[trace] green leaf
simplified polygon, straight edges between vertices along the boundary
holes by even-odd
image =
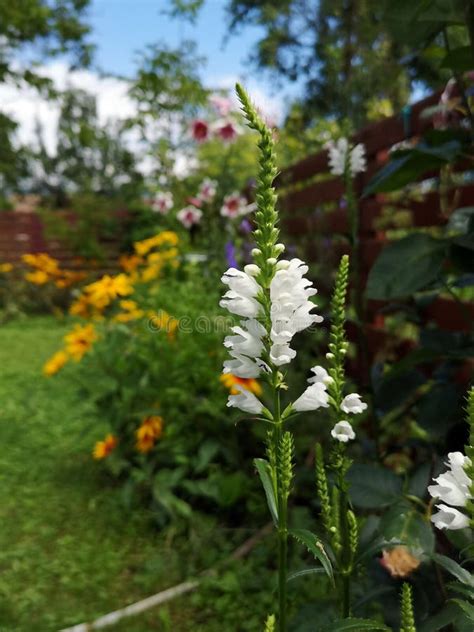
[[[320,561],[324,570],[334,584],[334,576],[331,562],[327,554],[321,541],[311,531],[304,529],[293,529],[289,530],[289,534],[307,548],[309,552],[311,552],[315,558]]]
[[[367,297],[371,299],[386,300],[408,296],[426,287],[438,278],[446,255],[447,244],[426,234],[415,233],[386,246],[376,261],[370,272],[367,284]]]
[[[462,46],[449,51],[444,58],[441,64],[441,68],[447,68],[451,70],[462,72],[472,70],[474,67],[474,59],[471,47],[469,46]]]
[[[462,567],[456,562],[450,558],[440,554],[435,553],[430,556],[433,561],[441,566],[448,572],[458,580],[462,583],[469,586],[474,587],[474,576],[468,571]]]
[[[421,625],[417,627],[418,632],[436,632],[445,628],[456,620],[459,610],[452,604],[447,604],[441,611],[424,621]]]
[[[410,504],[403,502],[395,505],[388,510],[381,520],[380,530],[384,537],[388,539],[398,539],[414,553],[424,553],[430,556],[433,551],[435,540],[431,526],[427,519],[418,511],[412,508]]]
[[[254,459],[254,463],[261,480],[265,493],[269,509],[275,526],[278,526],[278,506],[271,475],[269,463],[263,459]]]
[[[311,568],[303,569],[299,571],[296,571],[288,575],[287,579],[287,583],[297,578],[304,576],[316,574],[320,574],[325,572],[324,568],[320,567],[313,567]]]
[[[393,504],[393,502],[400,498],[402,491],[402,481],[394,472],[376,465],[364,464],[355,464],[348,470],[348,480],[350,484],[350,496],[353,503],[357,507],[366,509],[384,507]]]
[[[459,606],[468,617],[470,619],[474,621],[474,605],[473,605],[466,601],[459,599],[455,598],[448,600],[453,603],[454,603]]]
[[[390,629],[385,624],[375,621],[367,619],[349,618],[343,620],[331,623],[330,625],[323,628],[322,632],[360,632],[374,630],[372,631],[390,632]]]

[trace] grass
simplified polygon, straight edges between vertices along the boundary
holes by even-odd
[[[60,345],[67,327],[51,318],[36,317],[11,322],[0,328],[0,492],[0,632],[47,632],[95,618],[185,580],[194,572],[207,568],[227,555],[235,541],[244,540],[244,534],[229,536],[221,531],[213,518],[200,517],[184,532],[171,529],[159,533],[145,511],[128,512],[121,503],[119,492],[104,475],[101,466],[91,459],[91,447],[107,430],[96,417],[89,403],[80,399],[76,392],[74,367],[51,378],[42,378],[41,369],[44,362]],[[248,602],[262,587],[261,579],[248,562],[227,569],[216,579],[209,580],[203,590],[108,629],[118,632],[144,632],[150,630],[181,632],[190,629],[209,632],[259,629],[269,601],[263,598],[249,610]],[[262,565],[266,565],[266,553],[263,547],[255,552]]]

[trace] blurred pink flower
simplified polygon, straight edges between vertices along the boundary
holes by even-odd
[[[223,205],[221,208],[220,213],[223,217],[234,218],[244,215],[254,210],[254,205],[248,205],[246,199],[238,193],[234,192],[224,198]]]
[[[213,130],[215,134],[225,142],[232,142],[238,135],[240,131],[237,125],[233,121],[229,120],[218,120],[213,126]]]
[[[188,229],[195,225],[200,223],[202,216],[202,211],[194,206],[187,206],[179,211],[177,214],[177,219]]]
[[[214,197],[216,193],[217,182],[213,180],[207,178],[201,183],[198,194],[198,198],[203,202],[210,202]]]
[[[191,132],[193,139],[199,142],[203,142],[207,140],[209,136],[209,126],[207,122],[201,119],[194,119],[191,124]]]
[[[171,192],[158,192],[150,204],[152,210],[165,215],[169,212],[173,205],[173,198]]]
[[[219,95],[212,95],[209,99],[209,101],[220,116],[225,116],[231,111],[232,107],[232,100],[226,97]]]

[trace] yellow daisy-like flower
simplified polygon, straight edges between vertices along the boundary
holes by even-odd
[[[122,255],[119,259],[119,263],[122,268],[125,272],[130,273],[135,271],[139,265],[143,263],[143,258],[137,255],[134,254],[130,255]]]
[[[160,247],[164,245],[175,246],[179,243],[179,238],[177,234],[173,231],[164,231],[155,236],[155,238],[157,247]]]
[[[77,361],[80,361],[84,355],[91,347],[93,343],[98,337],[92,324],[90,324],[84,326],[76,325],[72,331],[64,337],[66,344],[66,351],[71,357]]]
[[[142,453],[148,453],[154,446],[156,441],[162,436],[163,428],[163,420],[161,416],[156,416],[152,415],[145,418],[142,422],[140,426],[136,431],[136,449]]]
[[[45,271],[41,270],[36,270],[25,274],[25,279],[31,283],[37,285],[42,285],[46,284],[49,280],[49,275]]]
[[[87,294],[89,302],[99,309],[106,307],[113,300],[119,296],[126,296],[133,293],[133,288],[128,276],[122,273],[113,277],[106,275],[99,280],[86,286],[85,290]]]
[[[10,263],[2,263],[4,264],[0,264],[0,273],[4,274],[7,273],[11,272],[13,269],[13,265]]]
[[[64,351],[61,350],[56,353],[44,364],[43,369],[43,374],[48,377],[53,375],[57,373],[67,362],[69,358],[68,354]]]
[[[244,378],[238,377],[230,373],[225,373],[220,376],[220,380],[225,387],[229,389],[231,395],[238,395],[240,390],[236,389],[237,384],[238,385],[253,393],[257,396],[260,396],[262,393],[262,388],[258,381],[252,378]]]
[[[94,459],[99,460],[106,458],[113,451],[117,445],[118,441],[116,437],[112,434],[108,434],[104,440],[96,442],[92,453]]]
[[[36,254],[26,254],[22,256],[22,260],[28,265],[44,272],[50,275],[54,275],[58,273],[59,269],[59,261],[53,258],[46,253],[38,253]]]

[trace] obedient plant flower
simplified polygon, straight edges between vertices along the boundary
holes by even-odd
[[[472,464],[471,459],[460,452],[448,453],[448,460],[445,464],[448,466],[448,470],[433,480],[436,484],[428,487],[428,491],[435,500],[447,504],[437,504],[438,513],[433,514],[431,519],[437,528],[442,529],[459,529],[464,528],[469,525],[469,518],[463,513],[451,507],[465,507],[472,498],[471,488],[472,482],[465,469],[470,468]]]
[[[325,146],[329,154],[329,164],[330,172],[334,175],[342,175],[346,173],[346,168],[353,177],[357,174],[366,170],[366,166],[365,149],[363,144],[358,144],[351,148],[349,142],[346,138],[341,138],[335,142],[330,140]]]
[[[173,197],[171,192],[158,192],[152,201],[150,205],[153,210],[161,214],[166,215],[170,211],[173,206]]]
[[[314,376],[308,379],[308,383],[313,384],[311,383],[316,383],[320,382],[326,385],[333,383],[333,378],[329,376],[328,372],[324,367],[320,366],[315,366],[310,369],[314,374]]]
[[[229,395],[227,406],[237,408],[245,412],[253,414],[260,414],[263,410],[263,405],[257,397],[250,391],[240,385],[236,385],[234,389],[238,391],[238,395]]]
[[[229,287],[229,289],[220,302],[220,306],[234,314],[248,318],[256,318],[261,312],[261,305],[256,299],[261,289],[255,279],[245,271],[240,271],[234,268],[229,268],[224,274],[221,279],[223,283]]]
[[[204,120],[200,119],[196,119],[191,122],[191,129],[190,127],[191,134],[194,140],[198,142],[202,142],[207,141],[209,137],[210,131],[208,123]]]
[[[321,382],[316,382],[308,387],[303,393],[292,405],[293,409],[298,412],[312,411],[322,407],[326,408],[329,406],[328,399],[328,395],[325,384]]]
[[[352,393],[344,397],[342,401],[340,406],[341,410],[347,414],[358,414],[362,412],[367,409],[367,404],[362,401],[360,395],[356,393]]]
[[[190,229],[191,227],[200,223],[202,216],[202,211],[194,206],[190,205],[180,210],[176,215],[178,220],[182,223],[185,228]]]
[[[431,519],[435,526],[437,528],[441,530],[445,529],[452,530],[456,530],[463,529],[469,526],[469,518],[462,512],[456,509],[443,504],[437,505],[438,512],[432,515]]]
[[[217,181],[206,178],[201,184],[198,193],[197,198],[204,202],[211,202],[214,198],[216,193],[217,187]]]
[[[354,440],[356,436],[354,431],[350,423],[346,420],[342,420],[336,424],[333,428],[331,432],[331,436],[336,440],[343,443],[346,443],[350,440]]]

